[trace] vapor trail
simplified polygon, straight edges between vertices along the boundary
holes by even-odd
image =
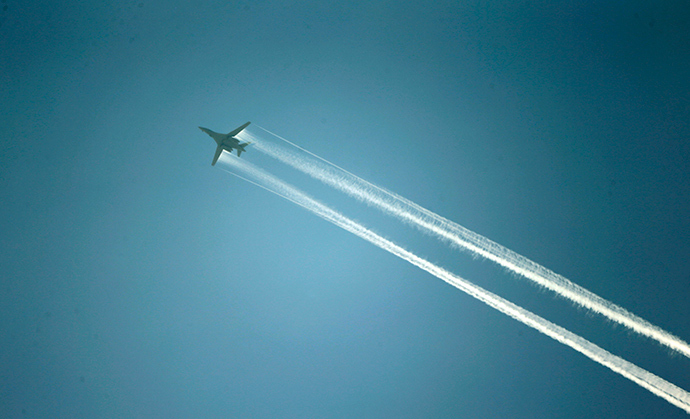
[[[406,250],[400,246],[378,235],[369,229],[310,197],[302,191],[247,162],[233,156],[229,156],[220,160],[236,170],[242,172],[243,176],[230,171],[230,173],[299,205],[322,218],[350,232],[428,272],[442,280],[503,313],[572,348],[613,371],[634,382],[672,404],[690,413],[690,393],[675,385],[603,349],[581,337],[458,276]]]
[[[263,128],[258,127],[302,152],[297,152],[292,148],[282,146],[253,135],[245,130],[239,135],[243,140],[252,141],[256,144],[256,149],[280,161],[352,196],[369,205],[377,208],[423,231],[434,235],[456,247],[487,259],[554,292],[558,295],[603,316],[690,358],[690,344],[641,318],[621,307],[573,283],[566,278],[495,242],[430,211],[407,199],[367,181]]]

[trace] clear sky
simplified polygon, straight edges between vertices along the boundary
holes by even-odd
[[[518,1],[354,2],[100,1],[60,2],[1,0],[0,19],[0,417],[250,418],[359,417],[384,418],[680,418],[688,415],[626,379],[475,300],[430,275],[294,205],[210,165],[215,144],[197,125],[225,133],[250,120],[361,176],[528,257],[687,341],[690,337],[690,8],[688,1]],[[431,260],[690,391],[690,361],[482,261],[451,252],[421,235],[399,237]],[[367,213],[360,218],[385,231],[392,226]],[[241,158],[258,163],[258,152],[250,148]]]

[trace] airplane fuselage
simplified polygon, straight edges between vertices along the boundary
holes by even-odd
[[[238,150],[238,157],[241,152],[246,151],[243,144],[242,143],[241,145],[239,140],[233,137],[223,140],[222,145],[223,149],[231,153],[232,153],[233,148],[234,149]]]

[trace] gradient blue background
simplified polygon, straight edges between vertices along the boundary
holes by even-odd
[[[249,119],[352,171],[523,254],[684,339],[690,340],[690,11],[688,1],[508,1],[364,2],[88,1],[62,2],[1,0],[0,21],[0,417],[252,418],[357,417],[387,418],[613,418],[688,417],[684,412],[596,363],[489,308],[414,267],[291,204],[210,166],[214,144],[197,126],[227,132]],[[487,263],[460,255],[456,261],[437,259],[462,275],[566,327],[686,389],[690,389],[690,361],[516,279]]]

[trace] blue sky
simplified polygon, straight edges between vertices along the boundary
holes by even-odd
[[[351,171],[526,256],[682,338],[690,340],[690,124],[690,9],[686,1],[584,2],[341,2],[52,2],[3,0],[0,6],[0,274],[0,417],[466,417],[471,418],[686,417],[685,413],[620,376],[457,291],[428,274],[293,205],[210,165],[215,144],[197,126],[226,132],[250,120]],[[413,241],[430,259],[686,389],[690,389],[690,362],[479,260]]]

